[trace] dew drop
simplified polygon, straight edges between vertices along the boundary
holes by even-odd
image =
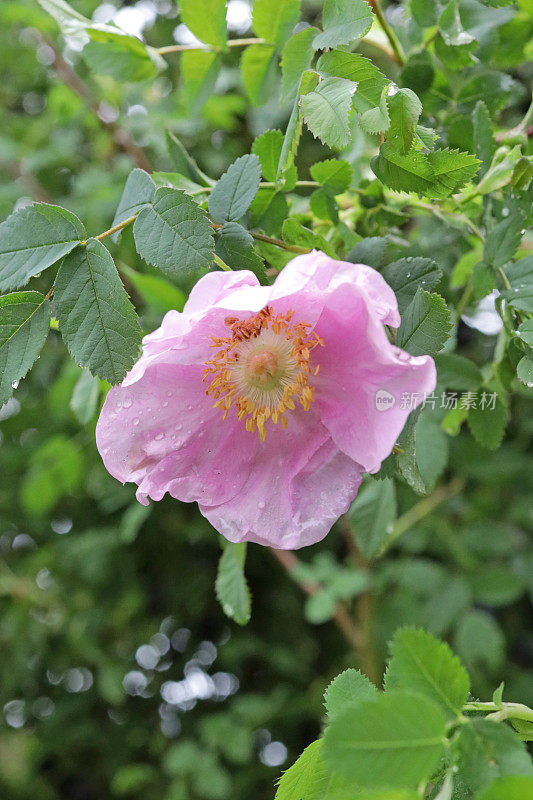
[[[131,407],[132,405],[132,401],[130,398],[126,398],[123,402],[123,408],[127,409]]]
[[[159,433],[154,437],[156,441],[160,441],[165,438],[165,434],[161,432],[162,433]]]
[[[134,418],[133,421],[133,425],[136,426],[138,425],[140,421],[139,418]]]
[[[164,406],[164,408],[168,406],[168,401],[163,401],[162,406],[163,408]]]
[[[258,508],[261,510],[265,508],[265,503],[264,501],[260,501],[258,504]]]

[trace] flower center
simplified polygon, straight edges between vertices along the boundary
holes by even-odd
[[[203,380],[212,379],[205,393],[215,398],[215,407],[221,408],[224,420],[233,406],[239,420],[245,420],[247,430],[253,432],[257,429],[261,439],[266,439],[265,422],[270,419],[275,425],[279,420],[287,428],[286,412],[294,410],[297,399],[306,411],[314,399],[314,387],[309,385],[311,351],[318,345],[324,346],[322,339],[312,331],[309,323],[291,323],[295,311],[274,315],[271,307],[267,306],[244,322],[235,317],[226,317],[225,322],[231,332],[231,337],[213,337],[213,347],[219,348],[216,356],[206,362]],[[318,364],[313,374],[318,372]]]

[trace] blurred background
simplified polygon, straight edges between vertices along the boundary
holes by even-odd
[[[513,401],[511,422],[502,450],[489,455],[465,432],[444,441],[432,417],[427,426],[435,434],[432,458],[440,461],[449,447],[448,466],[441,477],[442,495],[420,501],[406,485],[397,488],[397,507],[405,529],[385,559],[370,564],[353,548],[349,521],[337,526],[323,543],[297,554],[302,563],[291,574],[268,549],[249,545],[246,571],[253,598],[252,622],[242,628],[225,618],[213,591],[221,541],[195,507],[166,499],[145,509],[136,503],[132,486],[123,487],[106,473],[94,446],[94,427],[103,390],[70,361],[57,331],[52,331],[39,362],[0,412],[0,796],[5,800],[103,800],[120,797],[136,800],[266,800],[274,796],[274,782],[321,729],[323,689],[346,666],[360,666],[380,680],[390,637],[399,624],[419,624],[448,640],[471,670],[474,693],[486,700],[503,679],[506,699],[533,704],[533,633],[531,626],[533,587],[533,474],[531,401],[523,390]],[[0,7],[0,219],[32,200],[56,203],[76,212],[92,235],[109,228],[130,168],[172,169],[163,140],[167,127],[179,136],[204,170],[215,178],[266,128],[285,127],[289,109],[280,107],[276,90],[261,108],[251,107],[242,87],[236,51],[228,52],[214,90],[201,105],[180,84],[178,56],[168,56],[168,68],[153,80],[130,85],[89,71],[80,56],[80,41],[60,38],[55,22],[31,0],[2,0]],[[358,209],[357,230],[363,237],[387,232],[392,253],[410,245],[409,253],[437,258],[446,275],[469,250],[463,234],[433,217],[405,218],[388,210],[369,180],[368,161],[376,146],[358,134],[347,156],[372,200]],[[78,0],[73,7],[98,22],[113,22],[157,47],[192,41],[172,0],[141,0],[131,3]],[[532,68],[521,66],[533,24],[504,15],[487,27],[484,55],[507,76],[505,124],[508,128],[524,114]],[[170,307],[180,307],[195,276],[176,287],[156,278],[136,254],[130,230],[126,230],[113,252],[148,332]],[[498,328],[491,310],[457,331],[461,352],[481,364],[494,347]],[[228,0],[228,23],[232,36],[250,36],[250,8],[246,0]],[[470,134],[454,102],[446,110],[447,142],[461,146]],[[307,178],[309,165],[329,152],[306,133],[299,152],[300,177]],[[362,636],[355,649],[334,620],[338,601],[353,615]],[[305,19],[314,22],[322,4],[305,3]],[[393,5],[387,10],[401,26],[406,10]],[[416,88],[431,109],[432,95]]]

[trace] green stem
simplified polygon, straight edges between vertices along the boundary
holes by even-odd
[[[464,704],[463,708],[463,712],[474,712],[478,711],[483,712],[495,712],[490,714],[490,718],[495,721],[502,721],[506,719],[519,719],[533,723],[533,710],[525,705],[518,703],[502,703],[500,706],[493,702],[472,702]]]
[[[211,47],[201,44],[181,44],[183,45],[176,44],[154,49],[158,55],[164,55],[176,52],[182,52],[192,50],[199,50],[211,52],[218,52],[221,48]],[[266,44],[263,38],[252,38],[227,40],[226,47],[244,47],[257,44]]]
[[[384,15],[380,5],[379,0],[372,0],[371,4],[381,26],[388,39],[396,59],[397,63],[402,67],[405,63],[405,55],[402,46],[395,33],[390,26]]]
[[[93,238],[97,240],[101,240],[108,237],[113,234],[121,230],[134,222],[137,217],[137,213],[122,222],[99,234],[91,238]]]

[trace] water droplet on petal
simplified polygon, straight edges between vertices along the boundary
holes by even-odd
[[[133,424],[134,426],[138,425],[140,421],[139,418],[134,418],[133,420]]]
[[[123,408],[127,409],[131,407],[132,405],[132,401],[130,398],[126,398],[123,402]]]

